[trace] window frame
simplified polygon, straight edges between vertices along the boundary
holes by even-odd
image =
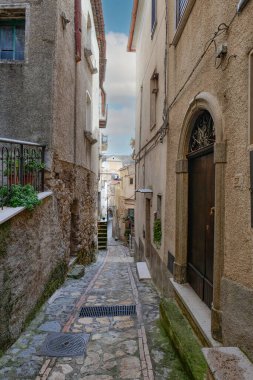
[[[25,19],[15,20],[16,19],[1,20],[0,18],[0,60],[3,61],[23,62],[25,57]],[[10,27],[12,30],[12,50],[2,50],[1,47],[1,43],[2,27],[4,27],[5,26]],[[23,26],[24,32],[24,41],[23,52],[24,58],[22,59],[17,59],[16,56],[17,51],[16,48],[16,32],[17,26]],[[7,59],[1,58],[1,53],[4,51],[10,51],[12,54],[13,58],[11,59]]]
[[[29,40],[30,20],[30,4],[26,3],[12,4],[8,4],[4,3],[6,4],[0,4],[0,11],[3,10],[10,10],[20,9],[24,10],[24,19],[23,19],[25,26],[25,31],[24,52],[24,59],[22,60],[9,60],[0,59],[0,65],[6,64],[9,65],[20,65],[27,64],[28,62],[28,50]],[[14,19],[8,18],[3,21],[7,22]]]
[[[175,33],[173,39],[171,43],[174,47],[176,47],[185,27],[192,10],[196,1],[197,0],[187,0],[188,2],[180,19],[178,23],[177,22],[177,6],[178,0],[174,0],[174,11],[175,29],[174,27]]]
[[[189,2],[189,0],[176,0],[176,28],[178,27],[181,21],[188,6]],[[181,8],[181,3],[179,2],[184,2],[184,3]]]
[[[159,74],[155,69],[150,79],[150,130],[151,130],[155,128],[157,123],[157,101],[159,90]]]
[[[152,40],[156,29],[157,23],[157,0],[151,0],[151,38]]]

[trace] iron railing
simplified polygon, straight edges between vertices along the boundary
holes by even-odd
[[[33,186],[37,192],[44,191],[44,178],[45,156],[45,150],[46,146],[30,142],[15,140],[4,138],[0,138],[0,188],[6,186],[10,189],[12,185],[16,185],[18,184],[23,186],[29,184]]]
[[[184,13],[186,8],[189,1],[190,0],[176,0],[176,27],[178,26],[182,17]]]

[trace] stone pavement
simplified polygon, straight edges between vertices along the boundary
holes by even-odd
[[[67,279],[63,286],[51,297],[28,328],[0,360],[0,379],[9,380],[9,379],[64,380],[74,379],[79,380],[111,380],[115,379],[152,380],[184,380],[188,379],[180,362],[158,322],[159,316],[159,296],[151,281],[145,282],[139,282],[136,273],[135,265],[128,249],[121,244],[115,242],[108,247],[108,251],[99,253],[97,262],[88,267],[84,276],[80,280]],[[87,348],[87,355],[83,357],[46,358],[36,355],[43,343],[48,332],[60,332],[84,333],[90,334],[90,338]],[[96,318],[78,318],[81,306],[110,305],[128,305],[137,304],[137,316],[110,317]]]

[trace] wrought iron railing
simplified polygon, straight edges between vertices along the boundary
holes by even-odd
[[[176,26],[178,26],[182,17],[184,13],[186,8],[189,1],[190,0],[176,0]]]
[[[44,191],[44,178],[45,156],[45,145],[42,145],[30,142],[8,139],[4,138],[0,138],[0,189],[4,186],[11,188],[12,185],[16,185],[18,184],[23,186],[29,184],[33,186],[37,192]]]

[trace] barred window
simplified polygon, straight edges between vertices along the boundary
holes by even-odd
[[[176,0],[176,27],[178,26],[183,15],[188,4],[189,0]]]

